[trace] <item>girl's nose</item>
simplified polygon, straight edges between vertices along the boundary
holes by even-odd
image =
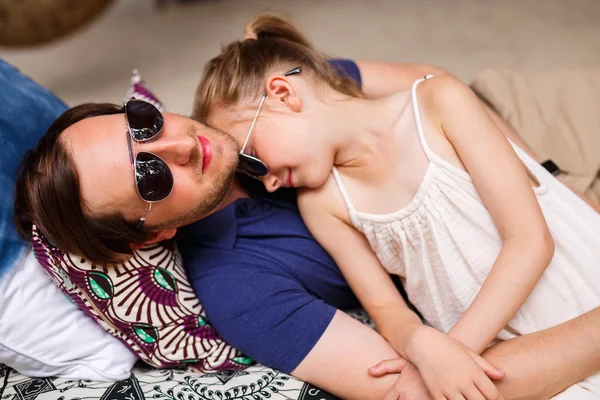
[[[263,178],[262,179],[263,183],[265,187],[268,192],[274,192],[281,187],[281,180],[274,174],[270,173]]]
[[[184,165],[189,162],[194,150],[198,151],[199,144],[197,139],[187,135],[176,135],[178,136],[160,137],[160,135],[156,141],[149,143],[145,143],[141,145],[140,150],[151,152],[161,157],[165,162],[180,165]]]

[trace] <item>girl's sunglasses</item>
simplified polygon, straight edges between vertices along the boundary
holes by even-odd
[[[239,153],[238,171],[255,178],[267,175],[268,171],[268,168],[264,162],[258,158],[244,153],[247,144],[267,95],[267,91],[265,91],[261,99],[260,104],[248,132],[247,137],[242,148]],[[288,76],[300,73],[303,69],[299,66],[283,74],[284,76]]]
[[[162,201],[171,194],[173,187],[173,175],[166,162],[154,153],[139,150],[139,143],[155,140],[162,130],[164,123],[164,118],[160,111],[150,103],[132,98],[124,106],[121,110],[125,112],[128,129],[126,134],[127,138],[130,159],[134,172],[136,187],[139,197],[148,203],[148,207],[145,213],[135,225],[135,230],[141,231],[154,202]],[[132,140],[136,142],[138,151],[134,158]]]

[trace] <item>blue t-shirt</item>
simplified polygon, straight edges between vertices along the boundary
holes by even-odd
[[[337,308],[353,308],[359,304],[335,263],[309,232],[300,216],[294,191],[282,190],[274,194],[267,193],[261,185],[246,181],[251,197],[238,200],[223,210],[180,230],[177,240],[190,281],[213,326],[226,341],[257,361],[288,373],[294,370],[318,341],[331,321]],[[360,83],[360,73],[355,63],[347,60],[332,60],[333,65]]]

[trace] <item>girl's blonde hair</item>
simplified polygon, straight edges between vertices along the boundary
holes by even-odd
[[[307,73],[317,80],[325,83],[338,92],[354,97],[364,97],[356,84],[350,77],[335,70],[324,55],[316,51],[304,35],[287,20],[272,14],[262,14],[251,20],[245,28],[245,40],[235,41],[222,48],[221,54],[210,60],[206,66],[196,94],[192,116],[196,120],[205,122],[211,109],[216,105],[225,107],[235,105],[242,99],[259,97],[264,91],[264,80],[268,71],[277,66],[302,67],[303,73]]]

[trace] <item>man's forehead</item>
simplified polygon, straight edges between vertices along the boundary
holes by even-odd
[[[84,178],[88,175],[101,172],[97,169],[108,169],[117,167],[129,161],[126,137],[126,126],[122,115],[111,115],[88,118],[78,122],[70,127],[60,135],[69,150],[79,172],[80,178]],[[96,166],[101,168],[92,168]]]
[[[123,114],[115,114],[113,115],[106,115],[90,117],[77,122],[65,130],[61,135],[62,139],[71,141],[76,140],[89,140],[94,138],[103,139],[98,137],[101,132],[105,133],[104,137],[114,137],[119,130],[123,135],[126,128],[126,122]]]
[[[122,208],[122,204],[133,192],[133,175],[128,152],[126,123],[122,113],[115,115],[92,117],[78,122],[70,127],[61,134],[61,139],[65,144],[75,164],[79,179],[81,195],[86,205],[91,211]]]

